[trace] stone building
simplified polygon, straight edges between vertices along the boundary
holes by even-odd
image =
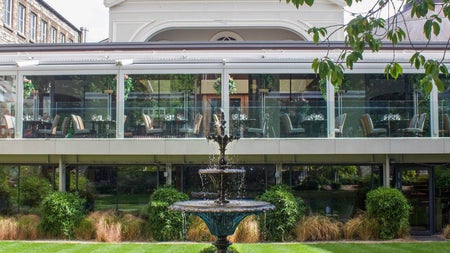
[[[0,43],[76,43],[81,42],[82,36],[82,32],[43,0],[0,0]]]

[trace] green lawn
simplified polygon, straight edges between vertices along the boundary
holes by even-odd
[[[444,242],[384,243],[379,242],[369,243],[344,243],[340,242],[334,243],[288,243],[284,244],[276,243],[246,244],[235,244],[234,246],[242,253],[385,253],[389,252],[402,253],[409,253],[450,252],[450,241]],[[35,242],[13,241],[0,241],[0,252],[6,252],[10,253],[19,252],[28,252],[33,253],[37,252],[48,253],[110,253],[126,253],[130,252],[137,253],[143,252],[148,253],[197,253],[202,249],[211,245],[208,243],[113,243],[87,243],[65,242]]]

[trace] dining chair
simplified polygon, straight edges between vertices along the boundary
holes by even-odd
[[[68,117],[64,117],[64,118],[61,125],[61,130],[55,132],[55,136],[58,137],[62,137],[63,139],[67,135],[70,123],[70,118]]]
[[[285,126],[286,132],[289,135],[298,135],[306,133],[304,128],[294,128],[292,124],[292,122],[288,113],[283,113],[282,115],[282,119]]]
[[[363,129],[364,135],[367,137],[386,136],[387,134],[387,130],[384,128],[375,128],[373,124],[373,122],[369,114],[363,114],[361,117],[360,121]]]
[[[71,114],[72,122],[74,127],[74,131],[73,135],[76,136],[81,136],[86,137],[90,136],[92,132],[91,131],[90,129],[86,129],[84,123],[83,119],[79,115]]]
[[[50,129],[38,129],[38,135],[41,136],[46,137],[51,136],[55,137],[56,136],[57,128],[60,119],[60,115],[55,115],[55,116],[52,121],[52,123]]]
[[[159,128],[155,128],[153,124],[153,122],[150,116],[146,114],[142,114],[142,115],[144,121],[145,129],[145,133],[148,135],[158,135],[163,133],[163,129]]]
[[[194,118],[194,120],[191,126],[180,128],[179,131],[180,133],[184,133],[186,137],[191,135],[195,135],[198,136],[200,132],[201,124],[203,117],[203,115],[199,113],[197,113]]]
[[[0,122],[1,131],[1,135],[7,138],[12,138],[14,137],[15,125],[15,117],[10,115],[4,114]]]
[[[247,132],[250,133],[254,134],[261,137],[266,137],[268,136],[269,120],[270,118],[268,113],[266,113],[263,118],[262,122],[261,123],[261,127],[259,128],[255,128],[251,127],[247,128]]]
[[[220,119],[218,115],[219,114],[213,114],[214,124],[214,128],[216,132],[217,136],[218,135],[222,134],[221,126],[222,126]]]
[[[339,115],[335,118],[335,136],[338,137],[343,137],[344,133],[344,125],[346,120],[347,114],[348,113],[344,113]]]
[[[417,127],[419,116],[418,114],[414,114],[410,121],[409,122],[408,126],[405,128],[400,129],[399,131],[400,131],[403,135],[407,128],[408,129],[412,129]]]
[[[420,137],[418,136],[423,136],[423,133],[426,119],[427,113],[421,113],[419,117],[415,126],[416,127],[409,127],[402,130],[404,136],[415,136]]]
[[[444,130],[443,128],[442,135],[445,136],[449,136],[450,134],[450,116],[448,114],[444,114],[443,117],[443,124]]]

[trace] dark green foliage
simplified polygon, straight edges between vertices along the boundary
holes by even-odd
[[[183,220],[182,214],[179,212],[169,210],[169,206],[175,202],[188,200],[188,195],[178,191],[171,187],[165,186],[157,189],[151,196],[148,208],[149,222],[149,226],[154,239],[159,241],[180,240],[183,236],[182,230]]]
[[[216,247],[214,246],[210,246],[208,247],[203,249],[198,253],[215,253],[216,251]],[[227,249],[228,253],[239,253],[239,251],[235,248],[231,246]]]
[[[70,239],[74,237],[74,227],[82,221],[84,217],[83,209],[85,204],[85,200],[81,198],[77,193],[72,193],[54,192],[43,199],[41,206],[41,227],[43,231],[52,235],[57,236],[62,233],[65,237]]]
[[[42,201],[51,191],[51,186],[50,182],[46,179],[37,175],[27,175],[24,173],[20,180],[20,204],[28,206],[32,208],[37,208]]]
[[[306,208],[301,198],[296,198],[292,193],[289,187],[285,185],[278,185],[271,188],[258,198],[259,200],[269,202],[275,206],[274,210],[267,212],[265,220],[261,218],[261,230],[265,235],[267,240],[272,241],[283,241],[289,238],[293,229],[301,217],[305,215],[306,211]]]
[[[299,188],[299,190],[319,190],[320,185],[318,181],[316,180],[310,179],[302,182]]]
[[[406,198],[398,189],[390,188],[378,188],[367,193],[366,204],[367,214],[370,218],[374,218],[379,225],[380,232],[379,239],[392,239],[396,237],[406,229],[409,227],[409,218],[411,207]]]

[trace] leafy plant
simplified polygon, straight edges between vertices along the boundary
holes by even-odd
[[[233,94],[237,92],[237,88],[236,83],[233,78],[229,76],[229,94]],[[213,85],[213,86],[217,93],[220,93],[221,91],[222,84],[221,79],[221,77],[218,77],[215,81]]]
[[[151,195],[148,207],[149,225],[153,238],[159,241],[180,240],[183,236],[183,218],[180,212],[169,210],[169,206],[174,203],[180,201],[188,200],[189,196],[169,186],[164,186],[155,190],[155,192]]]
[[[44,178],[37,175],[30,171],[24,172],[24,176],[21,177],[20,186],[20,204],[28,206],[32,208],[35,208],[39,206],[44,198],[51,192],[51,185],[49,181]]]
[[[57,236],[61,233],[67,238],[74,238],[74,227],[83,220],[84,216],[83,208],[85,200],[79,197],[78,193],[72,193],[54,192],[46,197],[42,202],[41,209],[42,216],[41,227],[44,232]]]
[[[366,202],[367,216],[376,220],[379,225],[380,239],[392,239],[398,237],[405,229],[409,227],[409,218],[411,207],[406,198],[398,189],[390,188],[379,188],[368,192]]]
[[[36,89],[35,85],[32,82],[32,81],[24,77],[23,84],[24,98],[28,98],[31,95],[32,91]]]
[[[206,248],[205,248],[198,253],[215,253],[216,251],[216,247],[214,246],[210,246]],[[230,253],[239,253],[239,251],[235,248],[233,246],[229,246],[227,252]]]
[[[267,240],[274,241],[285,241],[290,236],[293,229],[296,225],[298,221],[306,212],[306,208],[301,198],[296,198],[293,194],[288,186],[284,185],[278,185],[269,189],[257,199],[268,202],[274,205],[276,209],[266,213],[265,222],[262,218],[260,227]]]

